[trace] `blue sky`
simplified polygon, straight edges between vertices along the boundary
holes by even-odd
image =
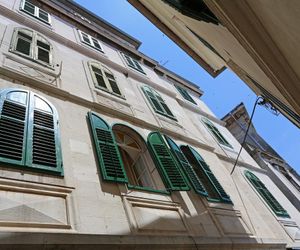
[[[200,86],[204,93],[201,98],[212,110],[220,119],[242,101],[244,103],[250,114],[257,96],[233,73],[229,70],[226,70],[216,78],[213,78],[197,64],[183,51],[125,0],[103,0],[99,1],[91,0],[77,0],[75,1],[104,19],[142,42],[142,44],[139,50],[162,64],[169,69]],[[300,130],[281,115],[275,116],[262,107],[258,106],[253,120],[254,126],[259,133],[284,159],[300,173]]]

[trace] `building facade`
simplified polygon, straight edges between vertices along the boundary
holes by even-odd
[[[188,1],[182,0],[127,0],[137,9],[192,57],[201,66],[214,77],[218,76],[225,68],[229,68],[238,76],[258,95],[264,96],[267,101],[275,107],[295,125],[300,127],[300,89],[299,80],[300,74],[298,64],[300,57],[298,45],[300,41],[299,32],[299,1],[295,0],[288,1],[274,0],[260,0],[256,1],[248,0],[243,1],[237,0],[228,1],[224,0],[192,0]]]
[[[98,247],[105,249],[231,249],[283,249],[300,245],[294,233],[300,223],[299,212],[266,175],[266,170],[260,167],[247,152],[243,151],[234,175],[229,175],[240,145],[223,124],[199,98],[203,93],[196,85],[171,72],[137,50],[141,43],[72,1],[42,0],[16,0],[12,1],[0,0],[0,74],[0,221],[1,249],[94,249]]]
[[[268,171],[268,174],[272,180],[286,196],[298,211],[300,211],[300,177],[296,171],[261,137],[257,132],[252,122],[250,125],[249,132],[246,138],[245,144],[243,146],[245,149],[262,168]],[[250,119],[249,115],[243,103],[241,103],[221,119],[225,122],[228,129],[241,144],[244,139],[245,135]]]

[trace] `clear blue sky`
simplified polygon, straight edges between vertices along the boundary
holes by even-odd
[[[104,19],[142,42],[142,44],[139,50],[162,64],[169,69],[200,86],[201,89],[204,90],[204,94],[201,98],[212,110],[220,119],[242,101],[244,103],[250,114],[257,96],[237,77],[229,70],[224,71],[221,75],[214,79],[196,63],[192,59],[142,15],[125,0],[103,0],[99,1],[91,0],[77,0],[75,1]],[[277,117],[273,115],[265,109],[259,106],[256,111],[253,121],[255,127],[258,132],[286,161],[300,173],[300,129],[297,128],[281,115]]]

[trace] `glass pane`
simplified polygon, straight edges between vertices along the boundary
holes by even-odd
[[[47,22],[49,22],[49,20],[48,13],[40,9],[39,10],[39,15],[38,13],[39,18]]]
[[[105,75],[106,77],[111,79],[114,80],[114,76],[111,74],[107,72],[105,72]]]
[[[83,33],[81,33],[82,35],[83,41],[89,44],[91,44],[91,42],[87,34]]]
[[[45,62],[49,64],[50,63],[49,52],[49,51],[39,48],[38,49],[38,60]]]
[[[37,46],[41,47],[47,50],[50,50],[50,46],[49,43],[38,40],[37,41]]]
[[[34,106],[37,110],[38,109],[51,113],[52,113],[52,109],[51,108],[47,103],[48,102],[46,102],[40,98],[36,96],[34,98]]]
[[[102,50],[102,49],[99,43],[96,39],[92,38],[95,49],[96,48],[100,50]]]
[[[112,91],[118,95],[121,95],[121,93],[118,86],[116,82],[112,80],[109,80],[109,82],[111,86]]]
[[[24,8],[24,10],[28,12],[33,15],[35,14],[35,6],[30,3],[27,1],[25,1]]]
[[[13,92],[9,92],[6,97],[9,100],[20,103],[26,105],[27,101],[27,94],[26,92],[14,91]]]
[[[30,54],[31,44],[32,43],[19,37],[17,40],[16,51],[17,51],[29,56]]]

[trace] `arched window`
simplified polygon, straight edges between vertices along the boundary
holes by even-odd
[[[47,101],[42,97],[30,91],[17,89],[5,89],[0,92],[0,161],[3,162],[35,169],[48,171],[62,175],[62,165],[58,118],[55,108]]]
[[[94,62],[90,62],[89,65],[93,80],[95,87],[97,88],[105,91],[118,96],[122,96],[122,94],[119,88],[114,75],[113,74],[108,68],[103,65],[99,63]]]
[[[143,86],[142,89],[145,95],[152,107],[155,112],[162,115],[172,119],[175,120],[177,120],[165,102],[158,92],[148,86]]]
[[[137,132],[130,128],[124,125],[116,124],[112,128],[118,147],[128,178],[128,183],[134,186],[147,187],[158,190],[164,190],[165,188],[162,180],[159,174],[148,150],[147,145],[141,136]]]
[[[52,46],[48,41],[48,40],[41,35],[35,31],[29,29],[23,28],[17,28],[14,32],[13,38],[11,44],[11,51],[17,54],[30,59],[46,65],[51,65],[52,67],[53,61],[53,50]]]
[[[284,217],[289,217],[288,213],[287,212],[265,186],[258,177],[251,172],[247,170],[244,173],[246,177],[250,182],[256,190],[268,205],[277,216]]]
[[[231,202],[230,198],[221,185],[213,173],[210,168],[201,156],[196,150],[189,146],[181,146],[180,148],[188,161],[193,168],[194,171],[203,185],[208,195],[208,200],[213,201]]]

